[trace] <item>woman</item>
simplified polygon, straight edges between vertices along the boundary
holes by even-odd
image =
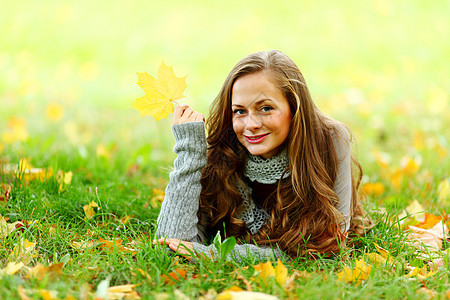
[[[211,108],[210,118],[206,121],[207,135],[206,140],[203,114],[193,111],[188,105],[180,105],[175,108],[172,127],[176,142],[174,149],[177,155],[157,224],[158,243],[167,245],[173,250],[185,255],[192,253],[209,255],[217,252],[214,245],[204,246],[219,230],[222,235],[238,237],[239,242],[230,255],[236,259],[249,255],[265,259],[286,253],[292,257],[312,252],[336,252],[348,233],[360,234],[364,232],[363,212],[357,193],[360,177],[356,179],[351,167],[352,159],[360,170],[359,164],[352,156],[350,146],[351,135],[343,124],[322,114],[314,104],[300,70],[291,59],[278,50],[251,54],[242,60],[232,69]]]

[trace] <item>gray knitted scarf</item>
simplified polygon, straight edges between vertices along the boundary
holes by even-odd
[[[267,159],[249,154],[247,154],[247,161],[244,170],[244,175],[253,182],[255,181],[264,184],[272,184],[277,183],[280,178],[285,179],[291,175],[288,169],[283,175],[283,173],[289,165],[287,150],[285,149],[277,155]],[[247,186],[241,186],[241,184],[237,183],[238,189],[243,199],[242,210],[235,216],[239,219],[243,220],[251,233],[256,234],[269,218],[269,216],[265,210],[257,206],[251,197],[252,189]]]

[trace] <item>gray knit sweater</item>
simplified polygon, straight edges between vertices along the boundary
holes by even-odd
[[[205,234],[199,227],[197,213],[198,213],[201,188],[200,180],[203,168],[206,164],[206,142],[204,122],[190,122],[172,126],[172,130],[176,141],[174,152],[178,155],[174,163],[174,169],[170,174],[170,180],[167,186],[165,196],[157,222],[157,235],[161,237],[174,238],[193,243],[194,252],[205,254],[209,256],[213,253],[219,253],[213,244],[206,247],[204,243],[206,239]],[[334,139],[335,146],[339,161],[337,178],[334,189],[338,196],[340,201],[336,207],[342,214],[344,218],[341,227],[344,232],[348,231],[350,220],[351,186],[350,155],[350,141]],[[272,259],[284,255],[280,250],[249,244],[240,244],[236,246],[227,259],[234,259],[238,261],[249,255],[262,259]],[[252,233],[257,232],[265,221],[264,212],[254,204],[247,188],[247,192],[240,190],[244,200],[244,211],[241,215]],[[274,179],[270,180],[272,176],[259,176],[252,173],[250,180],[266,183],[276,182],[280,177],[273,174]],[[264,164],[265,160],[254,159],[253,164]],[[271,162],[273,167],[274,160],[269,159],[267,163]],[[259,222],[252,221],[257,218]],[[262,169],[267,166],[261,165]]]

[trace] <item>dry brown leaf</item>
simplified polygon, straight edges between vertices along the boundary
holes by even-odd
[[[410,233],[408,236],[409,239],[412,240],[417,247],[421,248],[425,245],[425,248],[430,248],[430,250],[438,250],[442,248],[442,240],[449,236],[449,230],[447,226],[446,227],[441,219],[433,228],[427,229],[420,228],[413,226],[408,226]]]
[[[28,273],[26,277],[29,278],[34,278],[41,279],[46,275],[55,276],[53,277],[59,276],[61,275],[63,266],[65,265],[62,262],[60,263],[53,264],[45,268],[42,264],[38,263],[34,267],[30,268],[31,267],[25,267]]]
[[[1,183],[0,190],[0,203],[6,203],[8,202],[11,191],[11,185],[9,184]]]

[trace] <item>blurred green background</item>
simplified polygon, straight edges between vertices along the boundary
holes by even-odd
[[[370,177],[376,180],[381,160],[398,167],[402,158],[407,157],[424,166],[431,158],[433,170],[446,177],[449,166],[450,109],[449,105],[450,35],[450,2],[445,0],[425,1],[414,0],[324,1],[56,1],[43,1],[10,1],[3,3],[0,12],[0,156],[11,162],[27,156],[36,165],[44,165],[64,154],[88,161],[96,157],[106,157],[114,168],[116,159],[127,167],[136,164],[142,166],[154,165],[165,174],[174,157],[171,149],[174,143],[170,130],[170,119],[157,122],[151,117],[139,117],[139,113],[129,107],[144,93],[137,84],[136,71],[155,75],[161,60],[173,67],[178,76],[188,75],[184,101],[205,114],[233,65],[249,53],[267,49],[279,49],[291,57],[303,72],[315,101],[322,111],[348,124],[355,134],[358,144],[357,155]]]

